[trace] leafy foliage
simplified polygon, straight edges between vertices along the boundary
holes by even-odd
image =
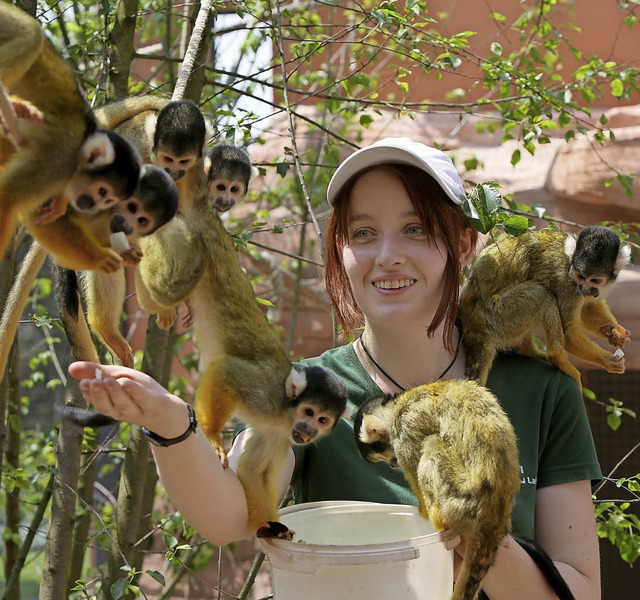
[[[205,79],[199,103],[213,127],[213,140],[253,145],[263,158],[255,167],[268,183],[261,191],[252,191],[241,218],[231,214],[227,220],[240,252],[256,263],[264,259],[255,239],[266,230],[285,235],[295,233],[296,256],[278,264],[276,271],[294,275],[299,287],[301,274],[323,242],[319,226],[313,236],[314,218],[326,211],[325,192],[330,175],[344,153],[361,143],[365,134],[399,120],[410,121],[429,115],[463,121],[473,116],[478,135],[495,136],[515,146],[504,168],[517,168],[523,159],[554,138],[570,141],[585,135],[597,146],[616,139],[604,115],[595,120],[592,104],[637,98],[640,82],[637,64],[592,55],[576,43],[577,27],[562,2],[551,0],[514,3],[521,12],[514,17],[494,11],[488,14],[500,35],[487,44],[473,30],[449,31],[447,13],[437,13],[424,0],[282,3],[259,0],[214,1],[214,32],[207,39],[209,58],[197,73]],[[52,292],[49,279],[41,278],[30,300],[29,319],[45,334],[28,359],[29,374],[21,386],[27,395],[8,418],[7,426],[22,436],[19,465],[2,464],[3,492],[20,490],[23,515],[30,515],[43,493],[42,474],[55,473],[53,426],[37,428],[27,420],[37,394],[46,394],[47,403],[62,402],[64,375],[59,359],[66,351],[58,323],[45,302]],[[126,3],[38,1],[36,14],[54,43],[72,65],[92,105],[100,106],[114,93],[106,83],[112,61],[114,28]],[[172,94],[193,19],[178,3],[147,0],[129,4],[136,27],[136,53],[128,92]],[[518,236],[539,221],[555,222],[544,207],[525,205],[502,193],[497,182],[469,182],[465,209],[478,231],[492,235],[497,231]],[[179,571],[204,565],[213,554],[177,514],[155,515],[149,528],[161,530],[168,564]],[[632,565],[640,553],[639,523],[631,502],[596,501],[599,535],[617,546],[623,559]],[[99,475],[103,479],[117,473],[129,448],[130,428],[122,426],[101,439],[96,451],[95,433],[87,432],[84,449],[100,457]],[[85,546],[108,548],[118,543],[112,488],[106,488],[94,506],[79,505],[78,513],[91,511],[94,525]],[[161,572],[127,563],[109,591],[114,599],[140,593],[148,577],[170,589]],[[186,371],[172,378],[169,389],[186,398],[192,391],[198,356],[189,350],[190,334],[177,336],[174,349]],[[611,397],[604,404],[608,424],[614,431],[635,413]],[[638,2],[617,2],[621,28],[638,33]],[[98,574],[86,568],[73,589],[84,598],[92,597],[100,583]],[[617,171],[606,185],[619,184],[630,198],[634,187],[634,174]],[[618,479],[616,484],[637,498],[639,484],[637,475]],[[416,82],[447,86],[441,97],[424,93]],[[461,160],[467,176],[483,166],[475,157]],[[637,244],[638,228],[615,224],[622,234]],[[271,296],[260,301],[272,309],[278,301]]]

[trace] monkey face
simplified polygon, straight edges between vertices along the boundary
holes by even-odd
[[[65,195],[69,200],[70,204],[78,211],[92,214],[112,207],[119,202],[120,198],[116,189],[106,179],[95,179],[83,173],[77,173],[69,183],[65,189]]]
[[[82,146],[77,170],[65,188],[64,195],[75,209],[82,212],[93,213],[112,207],[119,201],[128,198],[135,190],[140,173],[141,166],[139,156],[130,144],[115,132],[104,130],[99,130],[87,138]]]
[[[198,158],[196,154],[178,155],[164,148],[160,147],[155,154],[156,160],[156,164],[162,168],[174,181],[178,181],[183,178],[187,171],[192,168]]]
[[[294,420],[291,432],[291,442],[297,445],[306,444],[331,431],[337,421],[337,417],[328,411],[323,411],[316,403],[309,401],[302,401],[293,409],[294,413]]]
[[[213,207],[220,212],[224,212],[232,208],[238,202],[244,198],[247,190],[246,185],[243,181],[237,180],[231,180],[221,177],[210,181],[210,187],[211,199]]]
[[[157,222],[156,215],[148,211],[139,199],[134,196],[127,200],[120,202],[111,218],[110,227],[112,233],[123,232],[128,236],[134,234],[140,236],[144,236],[154,231],[157,227]]]
[[[385,462],[394,468],[398,467],[398,461],[391,443],[387,423],[387,414],[383,398],[374,398],[365,402],[358,411],[354,420],[354,428],[355,440],[358,451],[365,460],[372,463]]]
[[[602,275],[584,274],[576,269],[572,269],[572,276],[578,287],[581,294],[587,298],[597,298],[602,290],[606,287],[609,282],[608,278]]]

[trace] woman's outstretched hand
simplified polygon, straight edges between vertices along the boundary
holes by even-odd
[[[140,371],[117,365],[99,365],[95,363],[81,361],[70,364],[68,370],[70,375],[79,380],[79,388],[85,399],[99,412],[115,419],[143,426],[163,437],[171,438],[180,435],[188,425],[188,414],[181,399],[170,393],[150,376]]]

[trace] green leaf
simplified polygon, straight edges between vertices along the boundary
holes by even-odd
[[[624,92],[624,84],[621,79],[614,79],[611,83],[611,92],[613,96],[618,98],[622,96]]]
[[[493,42],[490,47],[493,54],[497,56],[501,56],[502,54],[502,46],[501,44],[497,42]]]
[[[463,206],[463,210],[470,220],[473,227],[481,233],[488,233],[496,225],[498,218],[497,213],[501,205],[502,196],[496,186],[488,183],[481,183],[467,196],[467,200]]]
[[[163,586],[165,585],[165,580],[164,576],[161,572],[154,570],[146,570],[148,571],[144,571],[157,582]]]
[[[282,177],[284,178],[288,172],[290,167],[289,163],[287,162],[281,162],[276,165],[276,167],[277,173]]]
[[[621,415],[620,411],[611,411],[607,417],[607,423],[610,428],[615,431],[619,428],[622,422]]]
[[[528,218],[523,216],[517,215],[512,215],[505,219],[502,224],[506,232],[511,235],[516,236],[520,235],[528,231],[530,223]]]
[[[517,148],[512,154],[511,158],[511,162],[512,166],[515,166],[520,162],[521,158],[521,151]]]
[[[372,116],[368,115],[364,114],[366,115],[361,115],[359,120],[360,124],[361,125],[366,128],[368,128],[372,124],[374,120]]]
[[[118,580],[111,586],[110,590],[111,594],[115,600],[117,600],[123,597],[126,591],[128,584],[127,578],[123,578]]]

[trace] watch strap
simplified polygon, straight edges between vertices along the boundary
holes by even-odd
[[[190,404],[185,402],[189,415],[189,425],[186,431],[177,437],[171,438],[165,438],[151,431],[144,427],[140,427],[142,432],[149,440],[154,445],[162,447],[166,447],[174,445],[181,442],[194,433],[197,427],[197,422],[195,413],[193,408]]]

